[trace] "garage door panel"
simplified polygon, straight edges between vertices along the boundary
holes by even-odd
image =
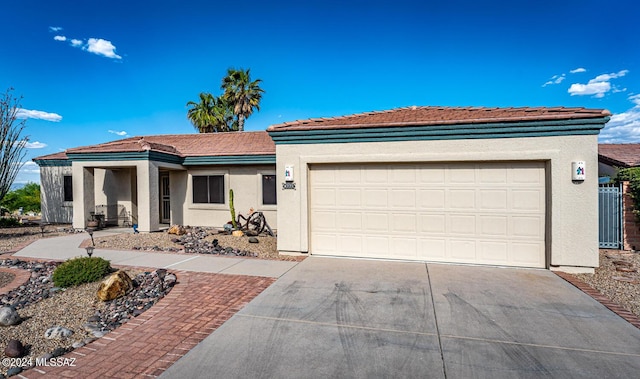
[[[363,223],[364,227],[363,230],[366,234],[373,233],[389,233],[389,216],[387,212],[381,213],[377,213],[367,212],[363,219]]]
[[[424,260],[535,267],[545,267],[545,166],[543,162],[388,164],[314,165],[310,172],[310,251],[314,254]]]
[[[422,190],[418,190],[416,208],[423,210],[441,210],[445,209],[445,189],[424,189]]]
[[[476,232],[476,216],[472,215],[457,215],[453,214],[448,216],[448,232],[452,234],[459,235],[475,236]]]
[[[348,189],[337,189],[336,204],[339,207],[360,207],[362,198],[361,194],[361,190],[358,188],[355,189],[351,188],[352,189],[346,188]]]
[[[449,199],[447,206],[452,209],[475,209],[475,203],[476,205],[475,196],[475,189],[469,189],[463,190],[453,189],[449,191]]]
[[[363,229],[362,220],[362,212],[340,212],[340,214],[335,216],[337,226],[340,230],[344,230],[359,231]]]
[[[431,234],[429,235],[438,234],[444,234],[446,231],[446,216],[443,212],[442,214],[421,214],[419,217],[419,227],[418,232],[421,234]]]
[[[392,224],[391,222],[391,231],[397,233],[417,234],[417,215],[408,213],[395,213],[391,215]]]
[[[459,262],[476,262],[476,240],[471,240],[459,239],[451,238],[449,241],[449,252],[448,257],[452,259],[452,261]]]
[[[388,198],[386,189],[369,189],[365,188],[363,191],[363,205],[367,208],[381,208],[386,209],[388,206]]]
[[[479,231],[481,235],[491,236],[496,237],[507,238],[509,234],[509,225],[507,216],[493,215],[481,215],[479,218]]]

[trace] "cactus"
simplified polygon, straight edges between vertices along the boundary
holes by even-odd
[[[229,201],[231,216],[231,221],[234,229],[237,229],[236,214],[235,215],[234,200],[234,196],[233,191],[231,188],[229,191]]]

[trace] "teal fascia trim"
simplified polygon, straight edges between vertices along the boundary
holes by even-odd
[[[276,164],[276,156],[275,155],[249,155],[227,156],[210,156],[188,157],[184,158],[183,166],[204,165],[239,165],[262,164]]]
[[[40,167],[67,166],[71,166],[72,162],[69,160],[59,159],[61,160],[44,160],[34,159],[33,161]]]
[[[71,161],[85,162],[92,161],[128,161],[143,160],[156,161],[168,163],[182,164],[183,158],[178,156],[152,151],[146,151],[142,152],[122,152],[100,153],[67,153],[68,156]]]
[[[276,144],[307,144],[330,143],[373,142],[424,140],[482,139],[499,138],[538,137],[572,135],[597,135],[610,117],[601,117],[603,118],[553,121],[542,121],[510,123],[445,125],[395,127],[379,128],[335,129],[296,131],[278,131],[268,132]]]

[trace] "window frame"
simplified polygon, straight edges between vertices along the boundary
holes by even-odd
[[[277,210],[278,193],[277,180],[277,176],[275,170],[268,170],[260,171],[260,169],[257,173],[257,204],[259,204],[258,210]],[[263,203],[264,195],[263,180],[263,176],[274,176],[275,186],[274,185],[275,195],[275,204],[267,204]]]
[[[228,209],[228,205],[229,177],[228,171],[214,170],[199,170],[195,171],[188,172],[187,195],[188,209],[210,209],[223,210]],[[223,176],[223,187],[222,191],[224,198],[224,203],[200,203],[194,202],[194,184],[193,182],[194,178],[199,176]]]
[[[62,192],[63,202],[69,203],[73,202],[73,177],[74,176],[70,175],[63,174],[63,179]],[[69,183],[66,183],[68,179]],[[69,190],[69,192],[66,191]]]

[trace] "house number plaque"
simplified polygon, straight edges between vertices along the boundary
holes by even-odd
[[[296,188],[295,182],[283,182],[282,185],[282,189],[284,190],[291,189],[295,190]]]

